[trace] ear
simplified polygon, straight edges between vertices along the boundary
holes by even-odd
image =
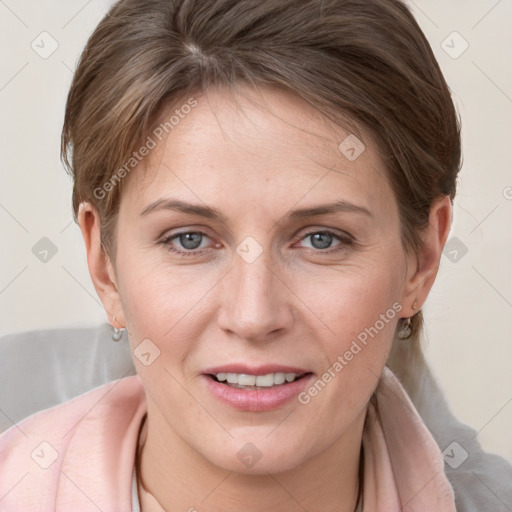
[[[101,225],[99,215],[94,206],[87,202],[82,202],[79,207],[78,216],[78,221],[82,234],[85,243],[89,272],[96,290],[105,309],[110,323],[115,327],[120,328],[126,325],[125,319],[118,290],[117,281],[114,268],[108,255],[101,244],[100,237],[100,229]]]
[[[452,208],[449,196],[441,196],[434,200],[430,210],[428,226],[422,234],[423,245],[418,254],[412,254],[407,256],[407,275],[402,300],[404,316],[408,317],[412,316],[419,310],[426,300],[436,278],[443,249],[450,231],[452,220]],[[413,310],[412,305],[417,305]]]

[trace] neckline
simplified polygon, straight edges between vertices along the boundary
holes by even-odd
[[[137,436],[136,448],[134,465],[132,475],[132,512],[141,512],[141,501],[139,492],[140,461],[140,453],[143,443],[141,440],[141,436],[147,417],[147,411],[142,417]],[[360,461],[360,465],[358,479],[359,477],[359,487],[356,505],[354,512],[363,512],[362,508],[364,487],[364,447],[361,443]],[[140,484],[142,487],[142,482]],[[159,502],[157,503],[161,506]]]
[[[131,507],[132,512],[140,512],[140,500],[138,494],[137,475],[136,466],[134,465],[132,476],[132,489],[131,493],[132,499]]]
[[[132,512],[140,512],[140,506],[141,500],[139,490],[140,466],[140,453],[142,445],[141,436],[147,417],[147,410],[141,420],[141,422],[138,430],[136,446],[135,457],[132,479]]]

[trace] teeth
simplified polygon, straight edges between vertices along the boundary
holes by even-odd
[[[228,373],[226,375],[228,384],[229,383],[236,384],[238,383],[238,374]]]
[[[271,387],[275,385],[281,385],[286,382],[290,383],[297,379],[298,375],[294,373],[277,372],[258,376],[246,374],[224,373],[215,374],[218,381],[239,386],[262,387]]]
[[[238,380],[237,382],[239,385],[252,386],[256,385],[257,381],[261,378],[252,375],[240,374],[238,376]],[[258,386],[262,384],[258,382]]]
[[[264,387],[270,387],[274,385],[274,374],[266,374],[268,375],[257,376],[255,380],[257,386]],[[240,380],[242,379],[239,379],[239,383],[241,383]]]
[[[274,374],[274,384],[278,385],[283,384],[286,380],[286,374],[281,372],[277,372],[279,373]],[[289,374],[293,381],[295,378],[295,374]]]

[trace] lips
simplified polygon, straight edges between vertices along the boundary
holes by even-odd
[[[272,364],[257,367],[244,364],[230,364],[207,369],[204,373],[206,387],[220,401],[237,409],[248,411],[266,411],[278,408],[296,397],[313,378],[313,373],[303,368]]]

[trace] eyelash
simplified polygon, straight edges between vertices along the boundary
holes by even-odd
[[[300,241],[309,237],[315,234],[327,234],[342,242],[333,248],[323,249],[306,248],[311,252],[327,254],[344,250],[351,247],[355,246],[355,240],[349,236],[351,235],[343,236],[338,234],[330,230],[313,230],[315,231],[310,231],[301,236],[297,241]],[[183,235],[193,233],[208,237],[206,233],[199,231],[183,231],[181,232],[175,233],[165,238],[160,242],[165,246],[167,250],[180,256],[181,257],[190,257],[199,255],[206,249],[194,249],[185,251],[176,249],[172,246],[171,241]]]

